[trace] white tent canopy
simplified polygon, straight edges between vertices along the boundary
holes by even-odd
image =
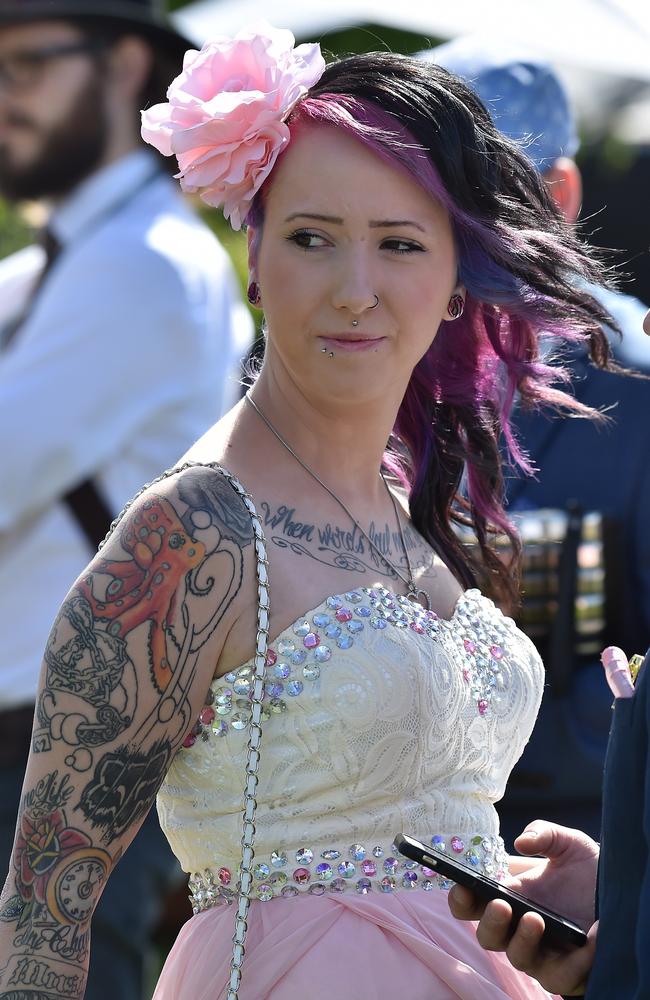
[[[418,34],[444,39],[470,32],[476,32],[524,42],[557,63],[650,83],[650,6],[646,0],[488,0],[400,0],[232,0],[198,0],[174,14],[178,27],[199,44],[209,37],[220,34],[230,35],[258,20],[266,20],[278,27],[289,27],[300,40],[317,39],[325,32],[366,24],[377,24],[411,31]]]

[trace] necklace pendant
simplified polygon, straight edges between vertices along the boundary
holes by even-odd
[[[414,584],[409,588],[408,597],[412,600],[424,606],[426,610],[431,611],[431,602],[428,593],[421,589],[417,589]]]

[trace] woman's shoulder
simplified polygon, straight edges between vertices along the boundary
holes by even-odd
[[[251,512],[242,486],[219,465],[194,465],[171,470],[139,492],[116,520],[104,544],[79,579],[76,589],[90,620],[99,622],[98,628],[110,631],[111,641],[128,642],[131,657],[142,677],[151,672],[158,690],[166,690],[181,662],[193,662],[199,683],[207,687],[228,642],[230,632],[241,617],[248,619],[250,606],[257,607],[256,568],[260,559]]]
[[[203,631],[207,620],[217,645],[221,646],[233,622],[250,601],[257,557],[251,505],[245,489],[234,476],[217,463],[185,463],[161,476],[138,493],[115,521],[107,538],[90,568],[93,578],[110,581],[103,601],[123,601],[128,593],[128,603],[144,601],[150,609],[155,605],[166,621],[170,621],[170,609],[182,607],[184,619]]]
[[[205,533],[210,527],[244,545],[253,540],[252,509],[245,486],[219,462],[204,462],[185,460],[145,486],[129,501],[113,523],[104,545],[112,547],[118,541],[123,544],[132,534],[142,541],[152,531],[160,540],[160,545],[179,547],[203,537],[206,543]]]
[[[173,506],[189,534],[197,538],[202,537],[209,526],[218,529],[221,535],[230,537],[244,545],[253,539],[254,534],[251,515],[254,511],[246,486],[238,478],[219,462],[186,461],[174,470],[170,470],[160,482],[152,484],[142,495],[145,502],[158,494]]]

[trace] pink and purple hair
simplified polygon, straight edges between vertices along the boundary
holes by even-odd
[[[467,587],[476,583],[475,568],[453,529],[453,522],[470,523],[477,535],[483,564],[497,593],[513,596],[519,543],[505,513],[501,448],[504,443],[511,462],[529,474],[533,471],[511,432],[510,416],[516,396],[520,405],[549,405],[585,416],[594,414],[559,387],[568,377],[566,368],[550,361],[559,348],[587,343],[596,364],[607,367],[610,353],[602,325],[612,320],[581,287],[581,282],[603,280],[599,265],[560,216],[536,172],[522,153],[497,131],[482,104],[460,79],[435,66],[404,57],[381,53],[354,57],[329,65],[320,81],[294,109],[288,123],[293,135],[308,124],[344,129],[391,165],[403,170],[449,211],[458,253],[458,280],[468,291],[463,317],[443,324],[414,371],[401,404],[384,462],[409,491],[412,522]],[[274,181],[272,174],[252,205],[247,222],[254,229],[253,257],[263,224],[265,188]],[[488,543],[495,529],[511,537],[513,557],[507,569]]]

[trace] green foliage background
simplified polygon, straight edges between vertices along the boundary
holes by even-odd
[[[31,229],[19,213],[0,198],[0,259],[28,244],[31,238]]]

